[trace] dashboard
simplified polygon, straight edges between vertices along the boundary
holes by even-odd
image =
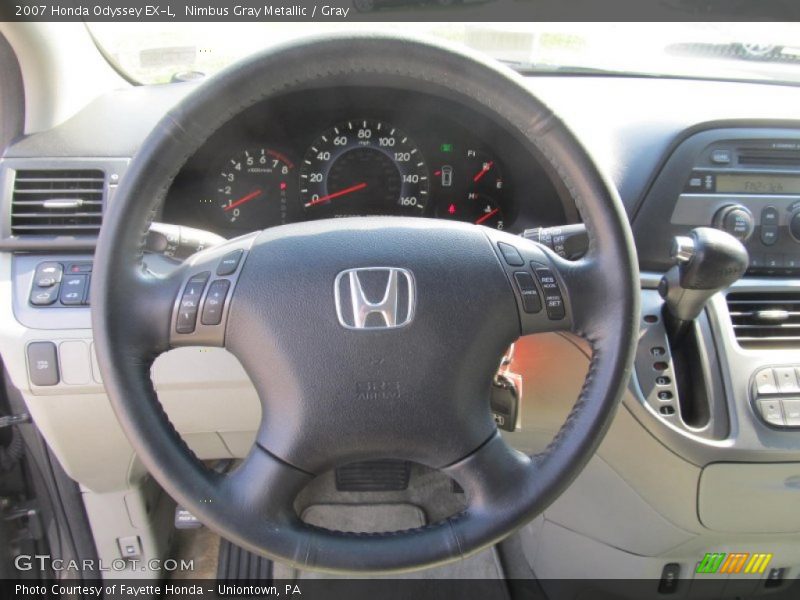
[[[577,221],[576,210],[565,203],[535,155],[501,125],[474,110],[443,98],[406,90],[349,87],[304,90],[251,108],[219,129],[187,163],[175,179],[164,205],[162,221],[203,229],[229,238],[256,230],[299,221],[354,216],[414,216],[462,221],[513,231]]]
[[[540,76],[527,79],[529,88],[567,122],[618,190],[632,223],[641,269],[645,320],[636,384],[626,397],[589,478],[579,479],[567,505],[554,506],[545,525],[552,545],[537,554],[545,558],[585,537],[608,556],[618,551],[620,564],[658,574],[667,561],[689,564],[718,546],[722,530],[731,546],[750,548],[755,533],[774,532],[766,548],[784,564],[798,564],[795,478],[800,460],[796,430],[775,426],[761,408],[788,409],[780,393],[763,398],[755,374],[791,373],[800,360],[798,348],[743,347],[733,327],[724,294],[713,301],[700,326],[707,352],[697,357],[714,390],[706,414],[684,411],[680,394],[658,384],[672,373],[653,370],[658,363],[673,365],[660,354],[669,346],[657,329],[661,301],[655,286],[669,259],[670,239],[696,225],[711,224],[717,211],[734,201],[750,209],[759,228],[767,196],[780,195],[779,241],[765,249],[760,229],[750,237],[757,254],[790,255],[796,248],[790,229],[790,197],[797,191],[784,172],[784,189],[775,189],[773,179],[750,179],[745,195],[723,178],[720,189],[688,194],[684,188],[697,170],[732,175],[742,170],[740,148],[776,138],[800,138],[795,87],[692,80]],[[255,107],[228,122],[187,160],[168,193],[159,221],[210,230],[227,237],[290,222],[355,214],[418,214],[422,217],[480,219],[463,205],[472,193],[498,211],[481,224],[519,232],[530,227],[560,225],[578,220],[574,205],[553,184],[539,156],[485,114],[418,90],[344,89],[309,90]],[[89,306],[34,307],[28,303],[36,269],[43,261],[64,264],[65,276],[92,259],[93,243],[59,237],[14,236],[7,217],[0,260],[6,291],[0,348],[10,380],[23,394],[37,423],[70,474],[85,486],[85,496],[130,497],[132,453],[108,405],[94,356]],[[131,158],[158,120],[198,84],[136,87],[104,94],[59,126],[25,135],[3,151],[0,173],[6,215],[12,215],[14,172],[33,169],[95,169],[106,173],[103,196],[107,208]],[[177,428],[203,459],[247,455],[259,403],[238,363],[225,353],[183,348],[161,356],[153,371],[160,399]],[[533,367],[523,413],[527,432],[547,431],[551,422],[560,424],[588,362],[570,340],[553,335],[517,352]],[[750,303],[756,293],[766,308],[800,290],[798,280],[782,271],[750,273],[735,289]],[[61,383],[47,387],[32,384],[29,376],[26,347],[46,341],[56,345]],[[142,530],[97,529],[106,535],[104,555],[116,557],[118,535],[142,535]],[[713,152],[721,143],[730,149],[731,163],[712,165]],[[570,577],[553,563],[535,565],[542,576]],[[748,166],[747,171],[792,171],[791,165]],[[346,133],[346,143],[320,146],[337,129]],[[152,255],[147,263],[167,269],[175,266]],[[379,146],[388,128],[396,146]],[[303,182],[318,172],[323,178],[303,190]],[[738,498],[750,508],[737,511],[729,499]],[[615,501],[597,504],[598,489]],[[731,488],[718,484],[731,469]],[[767,501],[770,510],[744,512]],[[756,309],[755,315],[775,316],[775,311]],[[415,149],[418,162],[402,160]],[[229,208],[257,190],[259,195]]]

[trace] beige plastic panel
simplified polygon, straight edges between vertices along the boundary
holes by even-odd
[[[692,598],[713,600],[758,597],[768,598],[770,590],[764,590],[763,581],[767,574],[739,575],[734,578],[720,574],[694,576],[694,571],[706,552],[741,552],[774,554],[769,566],[785,568],[784,580],[794,580],[800,573],[800,547],[795,536],[752,536],[727,534],[723,539],[713,536],[699,537],[660,557],[639,556],[597,541],[547,520],[530,525],[522,530],[524,554],[546,591],[553,592],[549,586],[557,585],[557,597],[592,600],[629,598],[638,600],[642,598]],[[676,594],[661,597],[653,589],[652,580],[660,578],[663,566],[668,563],[679,563],[681,581]],[[638,589],[628,582],[632,579],[642,579],[647,587]],[[590,589],[583,580],[592,580]]]
[[[58,347],[58,354],[61,379],[65,384],[72,385],[87,385],[93,381],[92,376],[91,362],[88,342],[81,340],[67,341],[61,342]]]
[[[545,518],[608,544],[639,555],[652,556],[660,555],[691,539],[695,535],[677,527],[666,519],[651,506],[601,458],[595,457],[567,490],[544,514]],[[603,490],[602,496],[598,499],[598,490]],[[641,535],[644,530],[648,535]]]
[[[84,489],[82,495],[99,557],[108,570],[103,573],[103,578],[149,578],[158,577],[162,574],[147,569],[149,561],[155,559],[164,560],[173,529],[171,525],[174,513],[174,504],[169,497],[162,493],[152,480],[147,479],[141,485],[113,492],[97,493]],[[130,562],[122,562],[118,538],[136,535],[140,540],[141,554],[136,570]]]
[[[641,514],[645,509],[624,490],[631,491],[662,517],[661,523],[685,533],[702,533],[704,529],[697,519],[697,488],[700,469],[671,452],[642,427],[622,403],[598,454],[608,468],[594,474],[591,489],[626,497],[628,501],[606,508],[614,513],[600,523],[593,523],[586,533],[604,539],[613,539],[621,545],[628,511],[634,510]],[[564,421],[580,391],[589,363],[588,347],[582,340],[568,335],[549,334],[523,338],[517,343],[512,370],[523,373],[528,384],[523,387],[522,433],[506,434],[506,439],[520,449],[529,452],[542,451]],[[574,527],[578,522],[589,527],[582,515],[596,513],[597,491],[572,499],[570,509],[560,509],[560,520]],[[655,528],[660,526],[657,519],[651,523]]]
[[[800,532],[800,463],[784,463],[752,465],[735,463],[720,463],[707,466],[703,471],[700,481],[698,506],[700,519],[706,527],[719,531],[765,533]]]

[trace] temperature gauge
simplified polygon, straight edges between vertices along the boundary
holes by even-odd
[[[499,163],[495,158],[485,152],[469,148],[462,155],[462,160],[454,160],[452,164],[444,164],[433,171],[433,178],[439,200],[437,204],[437,217],[468,222],[504,230],[505,224],[502,207],[502,197],[504,190],[504,182]]]
[[[465,221],[502,230],[505,226],[503,214],[501,208],[490,196],[476,192],[468,193],[465,199],[441,203],[438,216],[452,220]]]

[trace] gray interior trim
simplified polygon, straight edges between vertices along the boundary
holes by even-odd
[[[0,157],[8,145],[22,134],[24,125],[25,105],[24,89],[19,64],[12,48],[2,33],[0,33]]]

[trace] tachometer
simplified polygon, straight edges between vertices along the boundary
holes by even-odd
[[[219,171],[217,183],[217,218],[231,228],[245,228],[254,230],[285,223],[290,210],[289,201],[295,194],[296,178],[294,174],[294,164],[283,154],[273,149],[262,147],[245,149],[228,158]]]
[[[422,154],[410,138],[397,128],[383,121],[365,119],[349,121],[336,125],[316,138],[306,153],[299,173],[301,201],[308,217],[315,218],[358,215],[409,215],[420,216],[424,214],[429,190],[428,169]]]

